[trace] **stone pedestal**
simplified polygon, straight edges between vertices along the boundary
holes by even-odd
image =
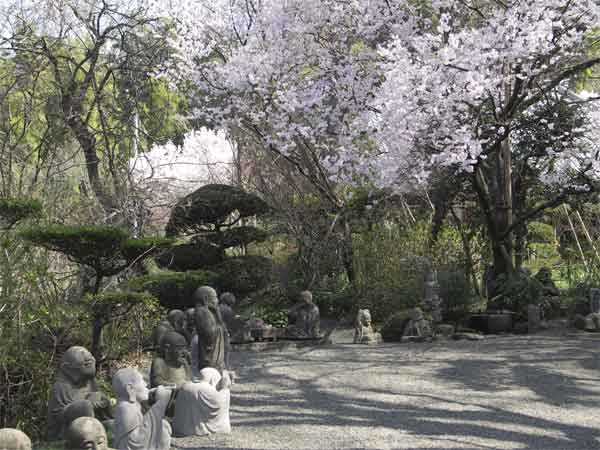
[[[591,288],[590,291],[590,313],[594,314],[595,313],[600,313],[600,289],[596,288]]]
[[[541,321],[541,310],[539,305],[530,304],[527,309],[528,319],[527,326],[528,324],[528,333],[534,333],[540,329]]]

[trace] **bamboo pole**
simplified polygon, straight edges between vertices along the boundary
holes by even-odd
[[[600,262],[600,256],[596,247],[582,218],[580,213],[577,209],[575,212],[578,219],[583,229],[585,235],[587,239],[593,250],[597,260],[598,261]]]
[[[567,204],[563,204],[564,209],[572,232],[575,238],[576,242],[578,248],[585,267],[587,272],[589,273],[589,267],[581,246],[581,245],[575,230],[574,225],[572,221],[568,212]]]

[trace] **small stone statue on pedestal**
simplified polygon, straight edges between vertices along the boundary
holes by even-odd
[[[433,322],[438,323],[442,321],[442,301],[439,296],[439,285],[437,279],[437,272],[434,270],[429,270],[426,274],[424,288],[424,295],[423,306],[425,311],[429,313]]]
[[[381,334],[374,331],[372,327],[371,320],[371,315],[369,309],[359,309],[355,323],[354,343],[365,344],[374,344],[382,342]]]
[[[300,302],[288,311],[288,326],[286,330],[286,337],[295,338],[317,338],[321,337],[320,332],[320,315],[318,306],[312,302],[312,293],[307,290],[300,293]]]

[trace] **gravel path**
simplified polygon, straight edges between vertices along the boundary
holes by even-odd
[[[543,335],[491,337],[479,342],[457,341],[415,344],[383,344],[373,347],[351,345],[351,331],[343,329],[334,336],[336,344],[309,350],[232,354],[232,362],[240,377],[232,392],[231,409],[232,435],[173,439],[173,449],[274,449],[294,449],[299,450],[338,449],[358,450],[369,449],[600,449],[600,335],[548,333]]]

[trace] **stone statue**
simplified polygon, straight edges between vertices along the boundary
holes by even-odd
[[[430,323],[425,317],[422,310],[417,307],[409,310],[409,319],[406,324],[403,333],[403,338],[426,338],[432,336],[432,328]]]
[[[286,330],[286,337],[295,338],[316,338],[320,337],[320,315],[318,306],[313,303],[312,298],[312,293],[307,290],[300,293],[300,302],[289,310],[287,311],[288,319],[288,326]]]
[[[542,299],[541,303],[542,309],[542,317],[546,319],[560,314],[560,291],[556,286],[552,279],[552,272],[550,268],[546,267],[541,267],[535,277],[542,285]]]
[[[188,308],[185,312],[185,325],[186,339],[188,339],[189,337],[188,344],[191,344],[192,337],[196,334],[195,323],[195,308]]]
[[[196,335],[192,341],[191,352],[197,354],[197,364],[195,355],[192,356],[193,365],[192,370],[194,376],[197,376],[200,370],[206,367],[213,367],[221,372],[228,366],[229,344],[229,336],[225,325],[220,314],[216,292],[212,287],[206,286],[202,286],[196,290],[193,297],[196,305],[195,312]]]
[[[178,436],[191,436],[196,435],[200,436],[217,433],[230,433],[231,429],[229,416],[230,400],[230,387],[231,383],[227,371],[224,371],[223,376],[214,368],[207,367],[200,370],[198,379],[193,382],[189,382],[183,385],[180,391],[175,409],[173,424],[174,433]]]
[[[369,309],[359,309],[357,315],[355,322],[354,343],[365,344],[374,344],[382,342],[381,334],[374,331],[371,322],[371,315]]]
[[[21,431],[17,429],[9,428],[0,429],[0,450],[32,450],[32,444],[30,438],[26,434]]]
[[[167,314],[167,320],[164,320],[158,323],[152,335],[152,340],[154,348],[160,354],[161,347],[160,342],[162,338],[167,332],[174,331],[182,335],[188,340],[188,333],[186,327],[186,315],[182,310],[174,309]],[[190,340],[191,336],[189,336]]]
[[[426,272],[424,287],[424,297],[423,304],[424,310],[430,314],[433,322],[438,323],[442,321],[442,301],[439,296],[439,285],[437,279],[437,272],[434,270],[430,270]]]
[[[186,340],[182,335],[174,331],[170,331],[165,334],[161,341],[161,356],[157,356],[153,359],[150,371],[150,386],[155,387],[162,385],[174,385],[178,388],[186,381],[191,380],[191,369],[188,362],[188,346]]]
[[[235,306],[236,300],[235,296],[230,292],[226,292],[221,295],[219,301],[219,308],[222,318],[231,336],[233,327],[233,323],[235,316],[233,308]]]
[[[113,450],[108,447],[108,440],[106,431],[102,423],[96,419],[91,417],[80,417],[71,422],[65,433],[65,450]]]
[[[68,349],[63,356],[61,362],[57,377],[52,389],[48,406],[48,440],[57,440],[61,438],[70,421],[85,415],[91,415],[102,420],[110,419],[112,415],[111,410],[110,399],[100,392],[95,380],[96,369],[95,365],[96,361],[89,351],[82,347],[75,346]]]
[[[155,403],[143,414],[141,403],[148,401],[150,392],[145,385],[142,375],[134,368],[125,368],[117,371],[112,380],[113,389],[118,397],[118,401],[115,408],[114,445],[117,450],[169,450],[171,441],[171,426],[164,418],[166,409],[171,399],[172,390],[161,385],[154,391]]]

